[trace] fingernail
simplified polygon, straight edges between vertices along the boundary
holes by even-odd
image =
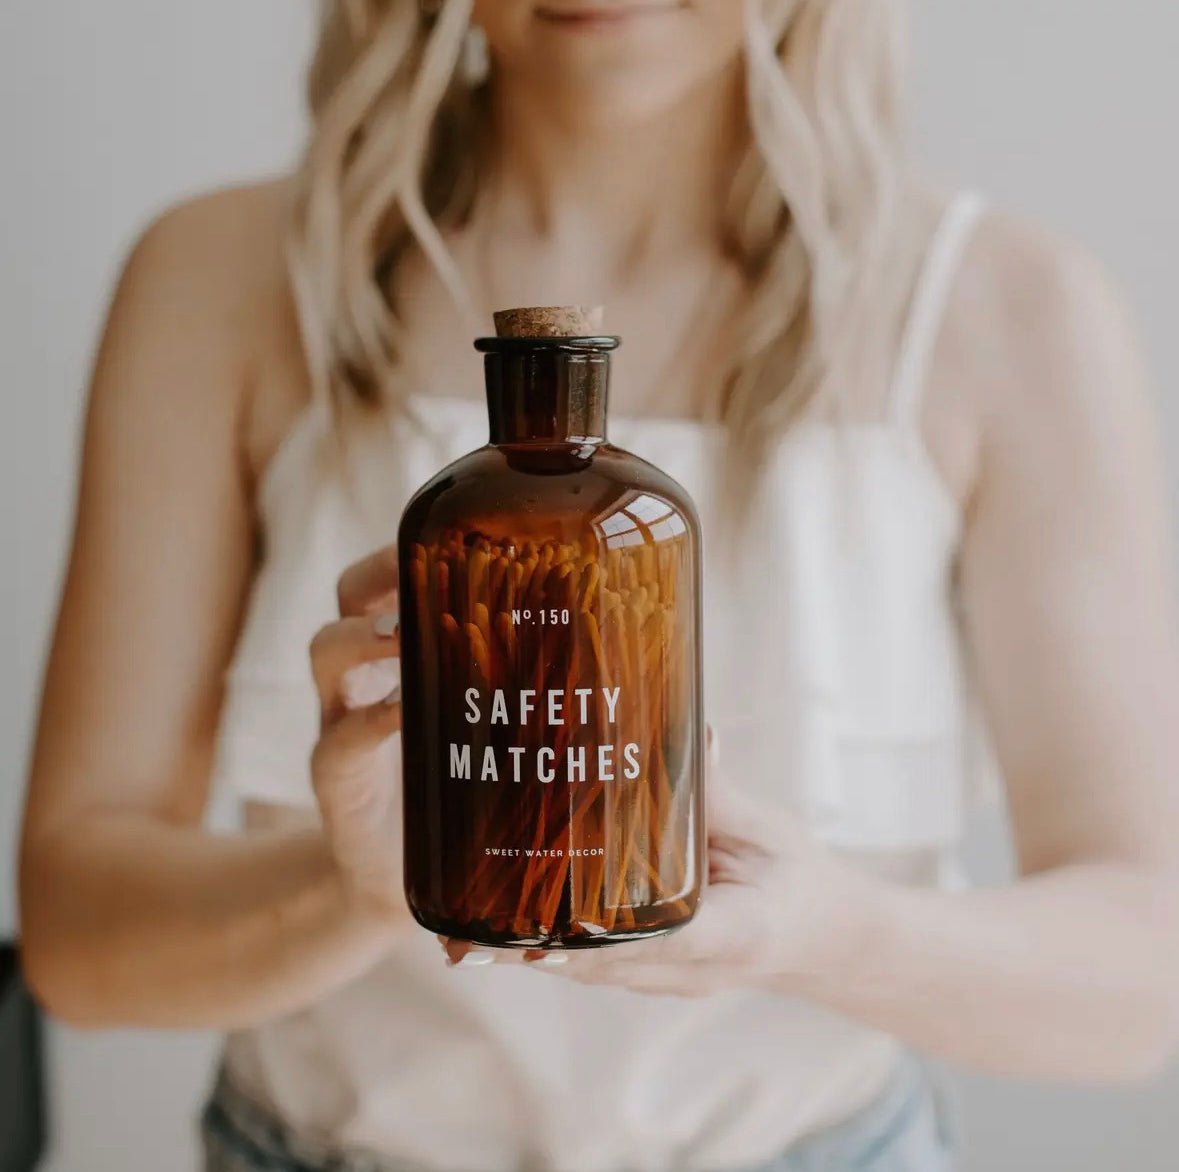
[[[398,634],[399,626],[399,613],[386,613],[377,617],[373,624],[373,631],[379,638],[391,638]]]
[[[556,952],[551,952],[529,963],[538,966],[554,968],[564,965],[568,962],[569,958],[567,954]]]
[[[493,964],[495,960],[494,955],[488,952],[469,951],[458,962],[450,962],[451,967],[464,967],[468,968],[481,967]]]
[[[400,684],[393,688],[383,700],[382,703],[386,706],[392,707],[401,703],[402,691]]]

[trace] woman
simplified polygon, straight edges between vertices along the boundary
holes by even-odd
[[[1138,353],[1119,301],[1085,257],[964,197],[945,199],[916,181],[900,146],[895,95],[898,12],[890,0],[487,1],[339,0],[328,4],[312,79],[313,135],[296,178],[201,199],[167,214],[136,247],[117,292],[93,381],[75,545],[47,682],[23,848],[23,949],[31,983],[50,1010],[83,1026],[217,1027],[230,1031],[223,1075],[204,1117],[209,1169],[944,1169],[952,1144],[920,1067],[899,1057],[907,1046],[994,1071],[1065,1080],[1130,1080],[1157,1070],[1176,1041],[1178,658],[1159,461]],[[438,943],[408,921],[397,861],[396,583],[388,540],[409,492],[444,461],[484,441],[479,369],[469,342],[497,307],[601,302],[625,340],[614,391],[614,437],[682,479],[700,503],[707,539],[708,705],[715,738],[710,894],[697,921],[676,936],[551,963]],[[1010,807],[1022,878],[1002,888],[961,892],[949,880],[966,807],[986,781],[974,712],[982,712]],[[248,832],[217,836],[201,820],[215,786],[243,799]]]

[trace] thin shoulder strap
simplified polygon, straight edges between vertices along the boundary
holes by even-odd
[[[974,230],[985,208],[985,201],[975,192],[959,194],[947,207],[933,236],[920,270],[900,344],[889,397],[891,418],[898,422],[911,422],[918,418],[931,363],[955,277]]]

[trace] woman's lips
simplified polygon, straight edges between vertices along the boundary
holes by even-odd
[[[544,5],[536,9],[536,15],[545,21],[571,28],[587,29],[616,27],[636,19],[673,13],[683,6],[676,0],[666,0],[661,2],[606,5]]]

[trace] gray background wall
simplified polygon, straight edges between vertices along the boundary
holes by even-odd
[[[89,358],[110,281],[135,231],[149,214],[186,193],[282,167],[293,155],[300,133],[298,77],[307,37],[306,7],[288,0],[204,0],[199,4],[161,4],[156,0],[5,0],[0,7],[0,552],[0,936],[16,923],[10,867],[37,683],[68,531],[78,422]],[[1173,220],[1179,201],[1179,169],[1172,146],[1179,91],[1171,50],[1179,41],[1179,9],[1164,0],[915,0],[914,111],[918,145],[938,171],[1088,242],[1133,295],[1161,387],[1166,436],[1179,465],[1179,407],[1170,389],[1179,373],[1179,350],[1173,342],[1179,250]],[[215,1048],[211,1037],[126,1034],[86,1036],[55,1027],[51,1041],[55,1145],[47,1172],[123,1172],[127,1169],[193,1169],[191,1115]],[[1119,1164],[1144,1172],[1172,1172],[1179,1142],[1179,1078],[1145,1091],[1098,1093],[1026,1087],[967,1077],[964,1101],[970,1138],[969,1172],[1102,1172]],[[994,876],[1007,866],[1000,828],[982,825],[970,845],[976,870]]]

